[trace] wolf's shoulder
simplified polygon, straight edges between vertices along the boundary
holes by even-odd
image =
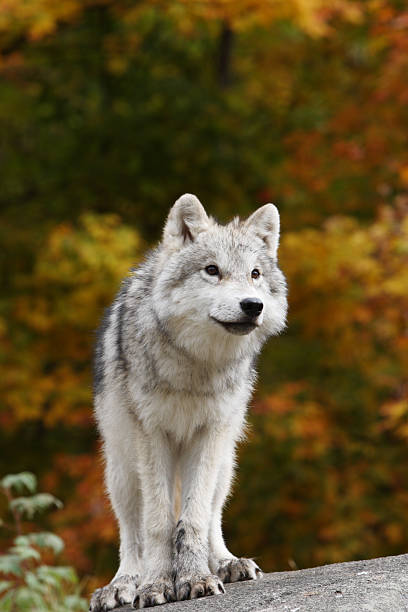
[[[149,310],[149,306],[155,274],[156,264],[159,254],[159,248],[156,247],[147,252],[143,260],[130,268],[128,273],[122,280],[113,301],[104,311],[95,333],[93,356],[93,371],[94,393],[97,394],[102,388],[109,364],[114,365],[116,370],[125,371],[126,351],[127,345],[133,338],[134,334],[128,328],[129,322],[138,321],[137,334],[143,333],[143,323]],[[134,325],[130,326],[134,333]]]

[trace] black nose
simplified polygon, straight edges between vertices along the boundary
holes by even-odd
[[[253,318],[257,317],[261,312],[263,308],[263,304],[261,300],[257,298],[244,298],[240,303],[240,305],[245,314]]]

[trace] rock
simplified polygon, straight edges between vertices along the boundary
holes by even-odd
[[[328,565],[304,570],[280,572],[266,574],[262,580],[242,582],[226,585],[226,594],[159,606],[160,612],[187,612],[194,611],[205,612],[218,611],[249,612],[253,611],[298,612],[408,612],[408,554],[396,556]],[[122,612],[131,612],[133,608],[126,606],[116,610]]]

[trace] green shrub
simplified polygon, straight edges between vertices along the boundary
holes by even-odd
[[[5,554],[0,554],[0,611],[5,612],[62,612],[87,610],[87,601],[81,597],[77,574],[72,567],[48,565],[43,562],[44,551],[51,551],[55,557],[60,554],[64,547],[64,541],[55,534],[48,532],[23,533],[23,522],[25,518],[32,520],[38,513],[53,507],[62,507],[62,503],[49,493],[36,493],[37,485],[36,477],[30,472],[23,473],[6,476],[0,481],[0,485],[8,501],[9,509],[14,521],[13,529],[16,533],[13,544]],[[0,526],[5,526],[5,522],[0,520]],[[23,496],[24,491],[29,494]]]

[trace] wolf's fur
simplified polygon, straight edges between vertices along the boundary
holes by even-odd
[[[210,219],[195,196],[185,193],[170,210],[161,243],[125,281],[100,326],[95,358],[95,412],[104,443],[107,487],[120,529],[120,565],[113,582],[93,594],[91,611],[111,610],[124,602],[141,608],[174,600],[224,592],[223,582],[257,578],[261,574],[258,567],[251,559],[239,559],[228,551],[222,537],[221,516],[233,474],[235,445],[242,436],[247,405],[255,378],[254,360],[266,339],[284,329],[287,305],[285,280],[276,262],[279,233],[279,215],[272,203],[260,208],[246,221],[234,220],[224,227]],[[262,300],[263,311],[249,325],[240,303],[245,298]],[[181,506],[179,516],[174,516],[174,485],[177,474],[181,482]],[[218,266],[219,275],[209,275],[207,266]],[[251,273],[255,268],[261,272],[259,278],[252,278]]]

